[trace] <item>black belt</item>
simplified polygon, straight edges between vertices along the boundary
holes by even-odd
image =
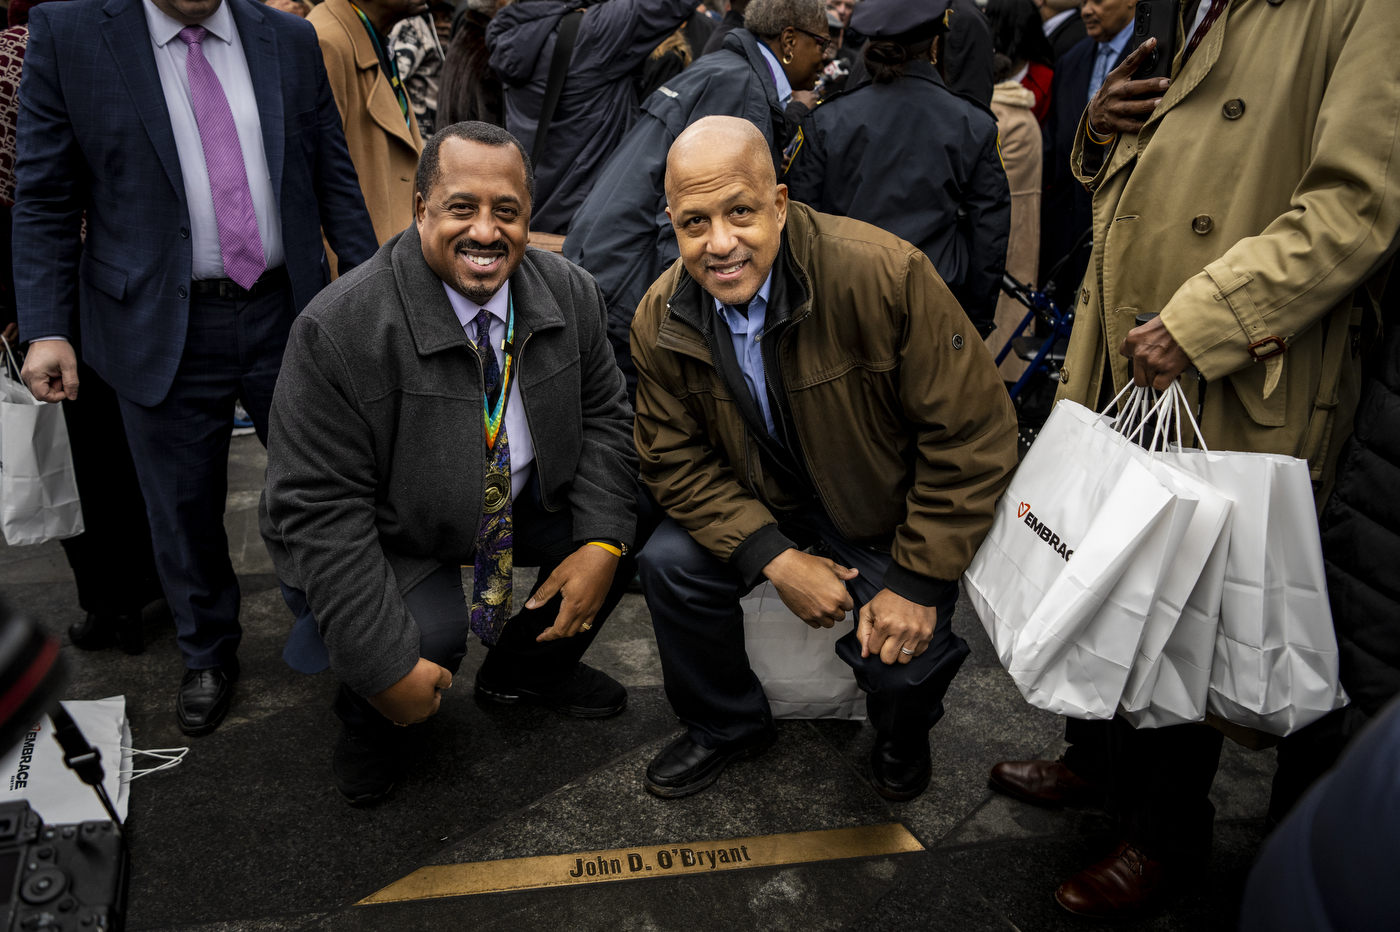
[[[192,290],[194,295],[202,297],[215,297],[225,299],[245,299],[262,297],[289,287],[290,281],[285,265],[264,272],[249,290],[230,279],[206,280],[196,280],[192,282]]]

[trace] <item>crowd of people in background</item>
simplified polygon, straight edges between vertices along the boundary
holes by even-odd
[[[1052,357],[1058,397],[1099,409],[1128,385],[1188,384],[1212,447],[1306,458],[1312,465],[1349,705],[1281,742],[1270,825],[1328,806],[1383,767],[1377,750],[1299,805],[1300,798],[1400,690],[1394,536],[1385,493],[1397,468],[1395,297],[1390,270],[1400,218],[1393,112],[1400,95],[1400,13],[1386,0],[1183,0],[1173,79],[1134,77],[1155,46],[1133,42],[1136,0],[92,0],[10,0],[0,43],[0,306],[7,343],[28,345],[23,377],[38,400],[64,403],[87,531],[64,542],[84,615],[68,632],[78,648],[142,651],[142,610],[163,601],[185,661],[174,707],[185,734],[209,734],[228,714],[238,674],[239,593],[222,524],[235,405],[270,452],[261,526],[295,621],[285,657],[299,671],[334,670],[343,732],[332,767],[337,788],[356,805],[385,796],[408,726],[429,716],[474,635],[491,648],[474,688],[483,699],[602,718],[626,707],[625,689],[580,659],[635,574],[652,609],[669,698],[688,730],[647,768],[647,788],[663,798],[697,793],[775,739],[766,699],[744,656],[738,597],[767,578],[804,622],[819,627],[855,608],[861,627],[836,648],[870,696],[872,785],[889,800],[914,799],[930,783],[928,736],[968,646],[950,627],[957,586],[1015,469],[1016,415],[1004,390],[1028,365],[1015,354],[992,364],[1026,314],[1004,290],[1007,275],[1076,314],[1073,338]],[[1113,918],[1152,909],[1208,857],[1214,812],[1207,798],[1226,731],[1198,723],[1153,729],[1068,719],[1061,760],[1001,762],[989,776],[1000,791],[1044,805],[1110,799],[1123,831],[1113,855],[1066,880],[1056,899],[1078,914]],[[512,617],[511,564],[542,566],[539,587]],[[440,507],[447,494],[475,509],[464,523]]]

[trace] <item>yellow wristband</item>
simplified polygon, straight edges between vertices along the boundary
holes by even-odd
[[[598,547],[618,557],[623,556],[623,551],[620,549],[612,545],[598,541],[591,541],[587,544]]]
[[[1118,133],[1112,133],[1105,137],[1098,136],[1094,130],[1091,122],[1086,117],[1085,124],[1086,132],[1089,139],[1094,143],[1101,146],[1110,144],[1117,137]]]

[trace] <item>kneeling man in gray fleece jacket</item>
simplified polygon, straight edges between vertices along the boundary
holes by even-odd
[[[444,129],[426,143],[417,174],[416,223],[315,298],[293,325],[272,405],[261,528],[297,622],[283,657],[304,673],[331,667],[341,682],[334,708],[345,726],[331,763],[336,786],[353,803],[371,802],[390,791],[406,728],[434,714],[474,635],[490,647],[475,681],[477,696],[500,703],[537,702],[574,716],[603,717],[625,708],[625,688],[579,660],[633,576],[637,470],[625,384],[605,335],[605,301],[590,275],[557,255],[526,247],[534,183],[528,157],[512,135],[485,123],[460,123]],[[539,582],[527,601],[511,593],[511,569],[516,564],[540,567]]]

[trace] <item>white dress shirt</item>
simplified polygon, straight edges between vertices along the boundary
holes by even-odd
[[[177,35],[186,26],[161,11],[149,0],[143,0],[144,12],[177,149],[189,213],[193,258],[192,277],[196,280],[225,278],[211,187],[190,91],[186,66],[188,47]],[[280,213],[268,167],[257,104],[246,58],[228,3],[223,3],[201,25],[209,32],[202,43],[202,52],[219,80],[234,117],[267,268],[272,269],[284,264]]]
[[[529,426],[521,400],[517,369],[513,365],[511,380],[504,418],[504,424],[509,446],[512,500],[519,496],[529,481],[534,452]],[[490,339],[499,367],[504,371],[504,355],[502,344],[506,337],[509,312],[510,286],[508,281],[484,306],[479,305],[457,292],[444,281],[443,285],[454,312],[470,340],[475,343],[477,331],[476,318],[483,308],[491,314]]]

